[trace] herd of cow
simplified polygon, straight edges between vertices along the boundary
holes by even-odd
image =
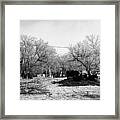
[[[84,72],[79,73],[78,71],[71,70],[73,71],[67,71],[66,74],[67,79],[64,79],[60,81],[55,81],[51,82],[54,84],[58,84],[60,86],[90,86],[88,85],[96,86],[100,86],[100,78],[97,72],[93,74],[89,74],[88,76],[87,72],[85,73],[86,72],[82,73]]]
[[[100,78],[97,72],[93,74],[89,74],[89,75],[86,73],[81,72],[81,73],[77,71],[73,70],[69,71],[66,71],[66,74],[64,75],[65,78],[66,76],[68,80],[77,81],[89,81],[100,82]],[[32,79],[34,77],[38,77],[38,75],[36,74],[32,74],[28,72],[29,73],[24,74],[26,73],[22,73],[21,76],[23,79],[27,79],[25,78]],[[61,75],[57,76],[58,77],[63,77],[63,76],[59,76]],[[56,76],[53,76],[54,77],[56,78]],[[44,77],[46,77],[45,74]],[[42,74],[41,76],[43,76]]]
[[[72,79],[76,81],[81,80],[87,80],[98,81],[100,79],[97,73],[97,72],[93,74],[88,75],[87,73],[81,73],[83,72],[79,73],[78,71],[71,70],[73,71],[67,71],[66,74],[67,79]]]

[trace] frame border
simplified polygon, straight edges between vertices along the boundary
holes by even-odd
[[[119,67],[119,31],[120,23],[119,19],[120,9],[120,1],[118,0],[112,0],[106,1],[108,0],[89,1],[75,0],[77,1],[71,0],[60,1],[54,0],[46,0],[42,1],[2,1],[1,6],[1,43],[1,52],[0,50],[1,64],[0,68],[1,70],[1,75],[0,88],[1,86],[0,93],[0,111],[1,109],[0,115],[0,119],[114,119],[119,120],[119,112],[120,114],[119,107],[120,107],[119,104]],[[115,115],[5,115],[5,5],[115,5]]]

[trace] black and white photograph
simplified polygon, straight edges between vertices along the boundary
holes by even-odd
[[[21,20],[20,23],[20,100],[100,100],[100,38],[100,29],[101,27],[100,20],[91,20],[86,20]]]

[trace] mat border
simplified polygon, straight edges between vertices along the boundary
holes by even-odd
[[[89,1],[83,0],[85,1],[79,0],[75,1],[73,0],[59,1],[55,0],[55,1],[50,0],[46,0],[44,1],[2,1],[1,6],[2,11],[1,14],[1,49],[0,53],[1,63],[0,70],[1,68],[1,75],[0,88],[1,86],[0,93],[0,110],[1,110],[0,114],[0,118],[3,119],[113,119],[118,120],[120,119],[119,112],[120,114],[119,108],[120,110],[119,103],[119,56],[120,58],[119,51],[119,29],[120,23],[119,19],[120,11],[120,5],[119,0],[113,0]],[[115,115],[5,115],[5,5],[115,5]]]

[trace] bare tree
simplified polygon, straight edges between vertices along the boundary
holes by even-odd
[[[35,49],[33,45],[34,41],[36,38],[25,35],[21,35],[20,48],[20,64],[21,70],[20,68],[21,71],[20,72],[22,77],[26,78],[27,76],[28,78],[28,74],[29,75],[31,71],[30,67],[31,65],[34,61],[34,59]]]
[[[83,69],[85,69],[88,73],[88,75],[91,75],[91,71],[95,71],[99,70],[100,62],[100,45],[99,36],[91,35],[90,36],[86,36],[86,39],[81,42],[78,43],[74,46],[72,46],[69,48],[71,57],[73,59],[70,61],[77,61],[81,66],[82,64]]]
[[[20,70],[21,76],[25,77],[25,76],[27,77],[34,71],[32,70],[36,71],[36,69],[39,65],[39,70],[43,71],[41,70],[44,68],[49,69],[51,68],[47,67],[49,65],[50,66],[53,60],[55,52],[55,50],[48,46],[48,43],[46,43],[41,39],[37,39],[37,38],[25,35],[21,35],[20,48],[20,60],[21,72]]]

